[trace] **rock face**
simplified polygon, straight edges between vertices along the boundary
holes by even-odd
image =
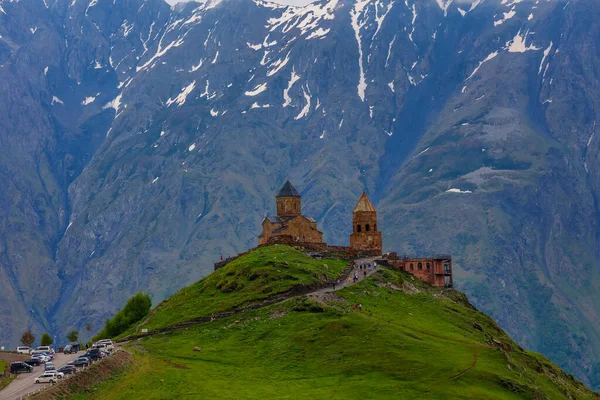
[[[172,9],[160,0],[22,0],[18,2],[0,1],[0,270],[0,343],[14,345],[27,327],[61,336],[90,322],[95,329],[138,290],[149,290],[156,302],[209,272],[219,255],[231,255],[255,245],[263,215],[273,211],[272,198],[288,174],[301,190],[305,213],[316,217],[330,244],[348,244],[354,202],[365,189],[377,206],[384,249],[419,255],[450,251],[454,256],[455,284],[523,344],[542,352],[593,387],[600,388],[600,240],[598,194],[600,175],[596,121],[599,99],[600,11],[593,1],[441,0],[328,0],[300,8],[285,7],[259,0],[230,0],[190,3]]]

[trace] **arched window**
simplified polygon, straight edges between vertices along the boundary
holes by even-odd
[[[377,224],[374,224],[374,231],[377,232]]]
[[[361,225],[359,225],[361,224],[357,225],[357,232],[361,232]]]
[[[423,266],[421,262],[418,262],[418,270],[422,270],[423,268]]]
[[[413,271],[414,269],[414,265],[412,262],[410,265],[410,270]]]
[[[365,225],[365,229],[368,233],[370,230],[370,225],[368,224]]]
[[[428,261],[426,264],[426,269],[429,270],[430,270],[430,264]]]

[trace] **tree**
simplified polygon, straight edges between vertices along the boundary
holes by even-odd
[[[49,346],[53,344],[53,340],[51,336],[47,333],[44,333],[41,338],[40,344],[42,345],[40,346]]]
[[[131,326],[144,318],[149,313],[151,306],[151,299],[149,295],[140,292],[129,299],[123,309],[116,313],[112,319],[107,319],[104,327],[97,335],[93,337],[94,341],[107,338],[112,338],[126,331]]]
[[[22,335],[21,339],[21,343],[25,346],[32,347],[35,341],[35,337],[30,330],[28,330]]]
[[[66,336],[69,341],[69,342],[73,343],[78,341],[79,333],[79,331],[73,330]]]

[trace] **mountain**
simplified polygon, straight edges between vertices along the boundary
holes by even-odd
[[[599,172],[596,112],[598,105],[598,9],[591,0],[484,0],[472,2],[445,0],[328,0],[297,8],[255,0],[230,0],[190,3],[173,8],[159,0],[3,0],[0,4],[0,199],[0,319],[0,342],[15,345],[26,326],[38,333],[48,330],[60,339],[69,330],[91,323],[96,329],[137,290],[148,290],[156,303],[208,273],[219,256],[233,255],[256,245],[261,219],[274,208],[273,197],[287,175],[301,191],[305,214],[316,218],[330,244],[346,244],[351,230],[351,210],[364,189],[377,205],[385,250],[411,254],[453,253],[457,285],[477,307],[488,313],[522,345],[543,353],[591,387],[600,387]]]
[[[157,306],[122,346],[125,350],[41,394],[43,399],[68,398],[136,399],[149,398],[199,398],[208,396],[216,398],[369,398],[412,399],[416,398],[489,399],[598,399],[597,395],[542,356],[522,349],[490,318],[475,309],[459,291],[433,288],[408,274],[381,267],[356,283],[345,278],[334,293],[327,280],[352,273],[347,261],[329,258],[317,260],[291,247],[276,245],[261,248],[241,257],[198,282],[183,289]],[[113,364],[108,372],[105,363]]]

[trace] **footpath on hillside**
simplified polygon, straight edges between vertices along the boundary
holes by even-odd
[[[230,317],[245,312],[262,308],[276,304],[295,298],[303,296],[307,296],[314,300],[324,303],[326,296],[336,291],[353,285],[370,276],[377,271],[380,267],[375,265],[376,257],[358,259],[353,261],[353,267],[341,277],[339,277],[334,291],[333,282],[328,282],[324,288],[322,284],[319,288],[299,293],[295,292],[283,293],[258,305],[254,305],[232,311],[215,314],[176,324],[170,327],[157,329],[127,337],[116,341],[120,343],[126,342],[132,339],[151,336],[155,334],[170,332],[216,320]],[[357,279],[353,279],[356,273]]]

